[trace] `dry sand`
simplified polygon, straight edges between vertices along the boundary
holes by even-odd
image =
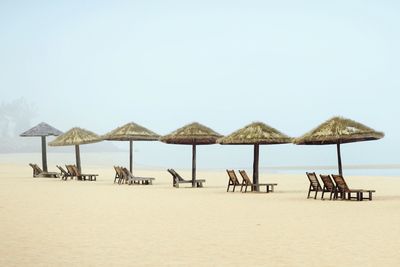
[[[261,181],[275,182],[279,184],[275,193],[268,194],[254,193],[226,193],[227,175],[223,172],[199,172],[198,177],[207,179],[206,187],[198,189],[186,188],[172,188],[170,175],[165,171],[137,171],[138,175],[150,175],[158,178],[153,186],[130,186],[113,184],[114,171],[110,168],[86,167],[84,172],[98,172],[100,176],[97,182],[64,181],[46,178],[31,178],[31,169],[25,164],[0,164],[0,266],[338,266],[400,266],[400,177],[347,177],[349,185],[355,188],[377,189],[373,201],[354,202],[305,199],[308,183],[305,175],[261,175]]]

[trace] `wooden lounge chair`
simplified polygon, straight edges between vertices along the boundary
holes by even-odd
[[[270,183],[256,184],[252,183],[245,170],[239,170],[239,172],[243,179],[242,187],[244,187],[245,187],[245,191],[243,192],[247,192],[248,185],[249,186],[251,187],[251,191],[255,191],[255,189],[260,187],[265,186],[266,190],[267,193],[272,192],[274,192],[274,187],[277,186],[277,183]],[[241,187],[241,192],[242,190],[242,188]]]
[[[33,170],[33,177],[40,177],[55,178],[59,178],[60,174],[56,172],[44,172],[37,164],[29,163],[29,166],[31,166]]]
[[[82,180],[82,177],[77,174],[74,168],[74,165],[65,165],[65,166],[67,170],[67,172],[70,176],[72,180],[74,177],[78,180]]]
[[[173,179],[173,187],[175,187],[179,188],[179,185],[184,183],[188,183],[192,184],[192,180],[186,180],[181,177],[174,169],[168,169],[167,171],[172,175]],[[203,182],[204,184],[206,180],[202,179],[196,179],[195,182],[196,187],[203,187]]]
[[[361,201],[365,199],[372,200],[372,193],[376,192],[374,191],[376,190],[353,189],[349,189],[349,188],[342,175],[336,175],[332,174],[332,178],[333,178],[335,182],[337,187],[336,192],[341,194],[342,199],[345,199],[350,200],[354,199],[358,201]],[[364,197],[364,193],[366,193],[368,197]],[[355,194],[355,196],[353,195],[351,194]]]
[[[123,175],[121,167],[117,166],[114,166],[115,172],[116,172],[114,180],[114,184],[115,183],[121,184],[122,183],[124,179],[124,175]]]
[[[316,174],[315,173],[315,172],[312,173],[306,172],[306,174],[309,180],[310,184],[308,193],[307,198],[310,198],[310,194],[311,192],[315,192],[314,200],[315,199],[316,199],[318,191],[323,191],[323,190],[319,182]]]
[[[92,181],[96,181],[97,179],[98,174],[84,174],[79,171],[76,165],[72,165],[72,167],[76,176],[82,180],[87,181],[85,180]]]
[[[127,174],[124,171],[122,167],[118,166],[114,166],[114,168],[116,172],[114,180],[114,183],[122,184],[127,183],[129,179]]]
[[[61,171],[61,179],[63,180],[67,180],[69,176],[72,180],[74,176],[74,175],[69,172],[68,172],[62,167],[58,165],[55,166]]]
[[[330,193],[330,200],[332,200],[332,197],[337,198],[336,187],[336,186],[330,176],[331,175],[320,175],[321,180],[322,180],[324,185],[322,189],[322,194],[321,199],[324,199],[324,193],[326,192]]]
[[[152,184],[154,179],[156,178],[150,177],[142,177],[134,176],[127,168],[123,167],[124,168],[121,168],[124,174],[126,182],[131,185],[132,184],[153,185]]]
[[[233,191],[234,193],[236,185],[237,186],[241,186],[241,190],[242,192],[243,184],[240,183],[238,178],[237,178],[236,174],[234,170],[226,170],[227,173],[229,178],[227,189],[227,192],[229,192],[229,189],[232,185],[233,187],[232,193]]]

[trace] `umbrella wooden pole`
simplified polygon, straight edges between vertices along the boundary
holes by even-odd
[[[253,184],[258,184],[259,182],[259,144],[255,144],[254,147],[254,154],[253,171]],[[254,186],[253,190],[255,191],[259,191],[259,187],[258,186]]]
[[[342,170],[342,163],[341,156],[340,143],[337,143],[337,151],[338,163],[338,167],[339,175],[343,175]]]
[[[194,143],[192,146],[192,187],[195,187],[196,173],[196,146]]]
[[[81,171],[81,165],[80,154],[80,150],[79,145],[75,145],[76,161],[77,167],[79,171],[80,173]]]
[[[46,143],[46,136],[41,136],[42,153],[42,167],[44,172],[48,172],[47,162],[47,158]]]
[[[130,145],[129,144],[130,148],[130,155],[129,159],[130,165],[130,172],[133,174],[132,170],[133,172],[133,141],[131,140],[129,141]]]

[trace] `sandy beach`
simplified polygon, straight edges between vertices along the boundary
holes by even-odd
[[[399,148],[400,124],[392,121],[400,115],[400,1],[161,1],[0,1],[0,267],[143,267],[210,267],[400,267],[400,171]],[[307,198],[310,183],[305,172],[342,175],[357,200],[324,199]],[[225,169],[234,169],[241,182],[240,170],[246,170],[249,179],[242,173],[246,183],[277,184],[274,192],[226,192],[229,179]],[[114,183],[115,165],[132,170],[134,175],[155,178],[152,185]],[[38,174],[40,168],[49,172],[62,172],[67,176],[97,176],[97,181],[80,181],[76,179],[34,178],[29,162]],[[192,188],[190,180],[175,189],[171,175],[167,170],[172,168],[188,181],[193,177],[206,181],[204,187]],[[136,180],[127,170],[116,169],[120,176],[129,181]],[[56,166],[77,165],[64,171]],[[371,202],[366,196],[374,190]]]
[[[30,168],[25,164],[0,164],[0,266],[338,266],[400,266],[400,214],[398,210],[400,203],[400,177],[347,177],[349,185],[355,188],[376,189],[373,201],[353,202],[306,199],[308,183],[305,175],[261,174],[260,181],[278,182],[278,186],[275,193],[226,193],[227,176],[223,171],[217,172],[199,171],[198,176],[207,180],[205,188],[172,188],[170,175],[165,171],[152,171],[138,170],[136,174],[157,177],[153,186],[133,186],[113,184],[114,171],[110,168],[86,167],[84,172],[95,172],[101,174],[96,182],[65,181],[47,178],[32,178]],[[182,172],[186,177],[190,172]]]

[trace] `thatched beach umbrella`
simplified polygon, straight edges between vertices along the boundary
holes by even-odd
[[[292,138],[291,138],[275,129],[261,122],[254,122],[236,131],[231,134],[224,137],[217,141],[222,145],[254,145],[253,177],[253,183],[258,185],[259,179],[259,145],[283,144],[292,142]],[[258,191],[258,188],[255,189]]]
[[[130,153],[129,162],[130,160],[130,170],[132,174],[133,166],[133,141],[158,141],[160,136],[146,128],[139,125],[135,123],[131,122],[119,127],[101,137],[103,140],[116,141],[129,141]]]
[[[48,172],[47,161],[46,140],[46,136],[58,136],[62,134],[63,133],[59,130],[51,126],[44,122],[43,122],[30,129],[19,135],[22,137],[41,137],[42,151],[42,167],[44,172]]]
[[[328,120],[309,132],[300,137],[295,139],[293,143],[300,145],[323,145],[336,144],[337,148],[338,166],[338,170],[340,175],[342,175],[342,165],[341,158],[340,145],[346,143],[363,141],[376,140],[380,139],[384,137],[384,133],[376,131],[362,124],[352,120],[340,117],[335,117]]]
[[[196,186],[195,185],[196,173],[196,145],[206,145],[215,144],[217,139],[223,136],[209,128],[205,126],[195,122],[187,125],[176,130],[171,133],[160,138],[160,141],[170,144],[175,144],[192,145],[192,187]]]
[[[75,146],[76,160],[76,164],[79,171],[81,171],[80,149],[78,145],[93,143],[98,142],[103,140],[96,134],[90,131],[80,128],[76,127],[71,129],[62,135],[58,136],[56,139],[49,143],[50,146],[66,146],[73,145]]]

